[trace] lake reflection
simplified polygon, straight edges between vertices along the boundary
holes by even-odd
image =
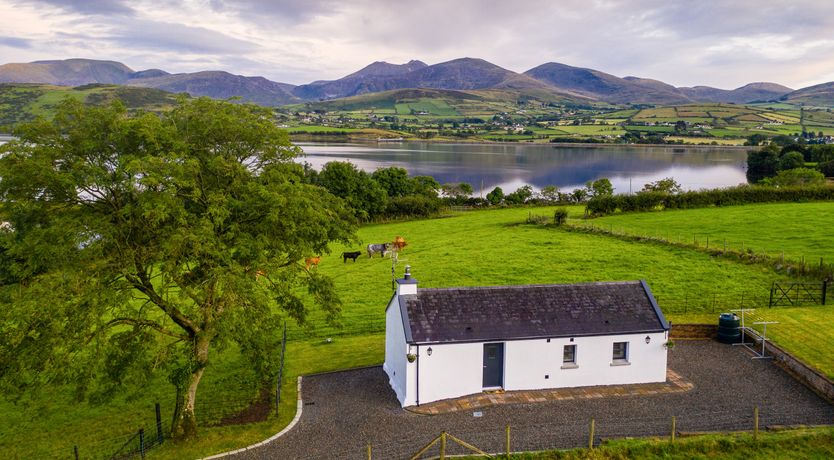
[[[299,160],[319,169],[328,161],[350,161],[363,170],[371,172],[380,167],[398,166],[407,169],[411,175],[430,175],[441,183],[454,182],[469,182],[478,193],[482,185],[485,192],[498,185],[508,192],[528,183],[538,189],[547,185],[555,185],[564,191],[583,186],[586,181],[608,176],[618,193],[637,191],[646,183],[671,176],[686,189],[717,188],[746,183],[746,150],[721,148],[690,148],[679,146],[558,147],[547,145],[506,145],[439,144],[415,142],[371,144],[333,143],[298,143],[308,156]]]

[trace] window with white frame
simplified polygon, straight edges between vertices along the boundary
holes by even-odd
[[[628,362],[628,342],[614,342],[613,345],[612,361],[615,363],[624,363]]]

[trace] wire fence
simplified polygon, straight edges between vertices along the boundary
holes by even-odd
[[[169,436],[176,397],[175,389],[171,387],[169,392],[155,393],[165,404],[156,403],[153,412],[143,408],[109,419],[99,432],[85,424],[85,429],[63,431],[57,440],[53,433],[28,438],[29,443],[40,446],[54,446],[38,452],[37,456],[48,458],[97,459],[124,460],[134,458],[145,458],[149,451],[163,444]],[[280,388],[285,376],[284,371],[287,338],[286,328],[282,338],[280,362],[274,393],[270,387],[262,387],[251,381],[231,381],[223,384],[223,394],[231,396],[224,397],[213,394],[201,394],[195,404],[195,414],[198,426],[205,427],[234,425],[263,421],[278,410],[280,399]],[[111,433],[112,426],[126,425],[125,433],[114,436],[101,436],[101,432]],[[131,425],[135,428],[126,428]]]
[[[395,440],[370,437],[366,439],[340,440],[338,449],[309,445],[305,453],[293,455],[298,460],[308,460],[324,458],[337,459],[392,459],[437,458],[440,452],[440,442],[436,443],[418,457],[414,456],[444,432],[484,452],[495,455],[546,450],[597,447],[609,440],[637,437],[650,437],[665,438],[672,444],[678,437],[696,434],[738,432],[749,432],[755,439],[761,431],[794,427],[830,425],[834,422],[834,413],[831,406],[812,411],[786,412],[754,407],[746,409],[718,409],[710,411],[688,411],[683,407],[677,415],[656,414],[639,416],[593,415],[583,419],[565,420],[554,413],[554,422],[542,423],[520,421],[504,424],[499,421],[486,421],[482,424],[468,424],[458,427],[437,425],[435,432],[397,436]],[[444,455],[476,455],[470,448],[447,439],[444,449]]]

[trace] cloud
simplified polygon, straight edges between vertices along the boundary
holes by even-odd
[[[136,10],[127,5],[128,1],[118,0],[36,0],[36,2],[61,9],[65,11],[73,12],[88,15],[133,15]]]
[[[830,38],[834,25],[834,4],[824,1],[801,0],[785,3],[738,0],[731,2],[681,2],[662,0],[637,0],[630,2],[607,0],[519,0],[512,2],[473,0],[407,2],[375,0],[285,0],[265,2],[257,0],[161,0],[109,1],[35,0],[54,8],[35,7],[29,3],[0,0],[0,20],[0,34],[15,40],[1,43],[17,56],[67,58],[75,53],[122,61],[134,68],[156,67],[175,72],[208,68],[296,83],[338,78],[378,60],[400,63],[416,58],[431,64],[465,56],[482,58],[519,73],[549,61],[601,70],[619,76],[631,75],[659,79],[677,86],[709,85],[731,89],[751,81],[772,80],[794,87],[834,76],[834,41]]]
[[[202,27],[193,27],[175,23],[129,19],[124,21],[120,21],[99,39],[112,41],[126,48],[156,49],[174,52],[178,51],[190,53],[217,54],[225,54],[232,55],[254,51],[260,48],[257,44],[230,36],[220,31],[212,30]]]
[[[32,47],[32,44],[30,40],[14,37],[0,36],[0,46],[3,46],[15,48],[27,49]]]

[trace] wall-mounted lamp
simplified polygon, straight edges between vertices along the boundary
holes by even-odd
[[[426,351],[427,355],[430,356],[431,356],[433,351],[431,347],[429,347]]]
[[[645,338],[645,343],[648,344],[650,343],[651,339],[651,337],[647,335]]]

